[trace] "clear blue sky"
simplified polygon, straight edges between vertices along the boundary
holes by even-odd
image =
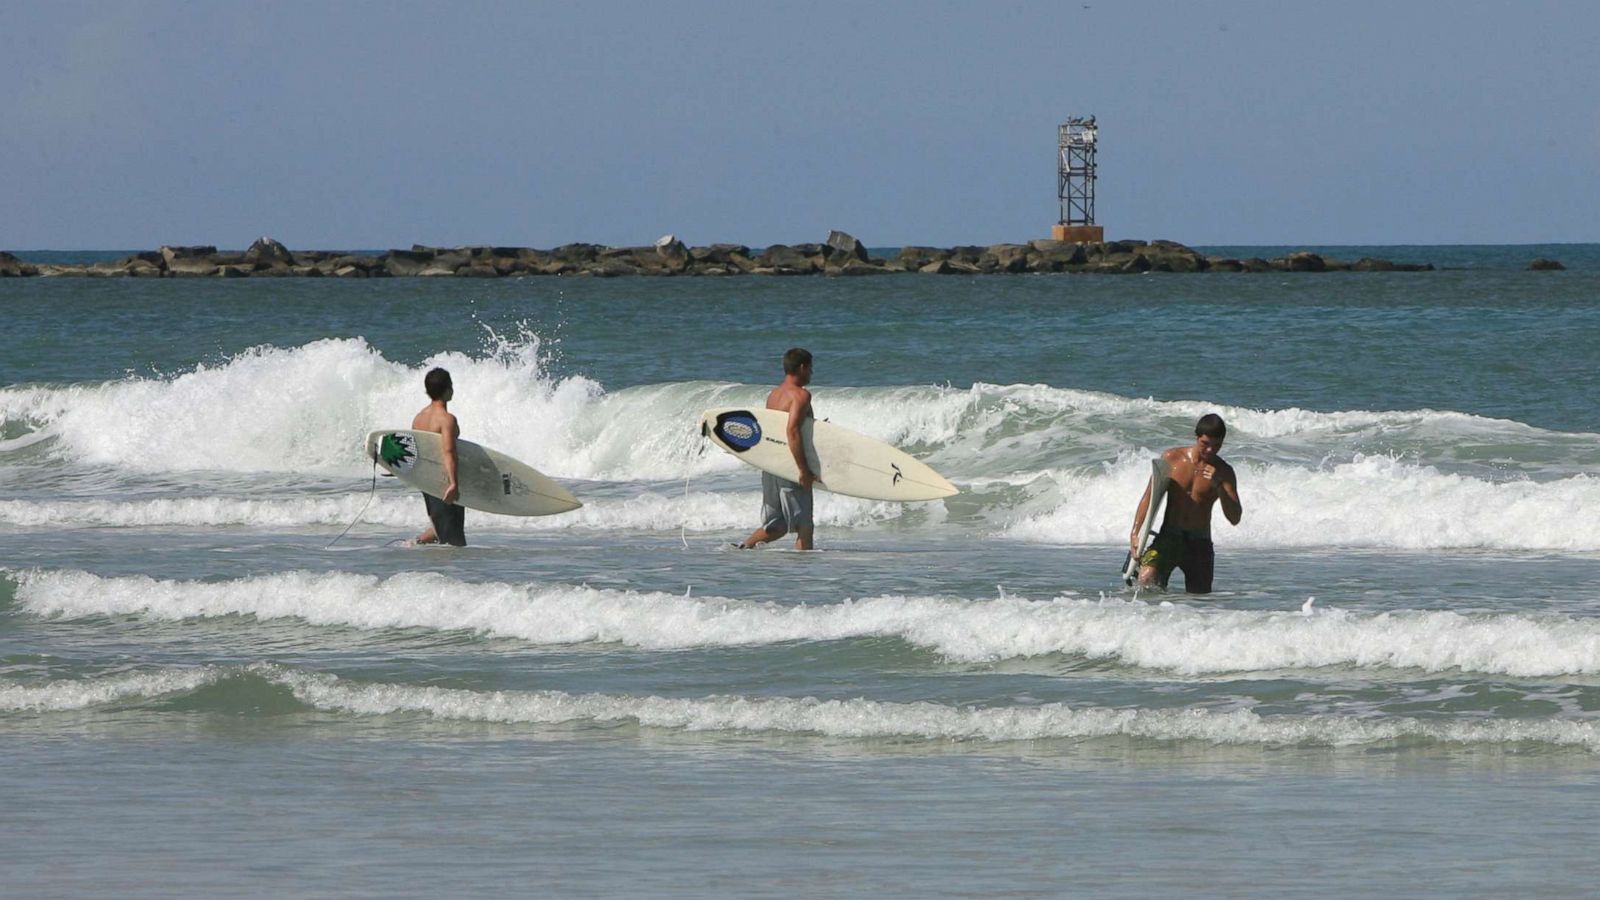
[[[241,247],[265,233],[301,249],[486,243],[545,246],[573,240],[641,245],[669,231],[689,242],[810,242],[839,227],[874,245],[1016,242],[1046,235],[1055,218],[1055,128],[1066,116],[1096,114],[1101,125],[1099,217],[1111,237],[1169,238],[1190,243],[1406,243],[1600,241],[1600,5],[1586,2],[1039,2],[645,2],[633,3],[75,2],[0,0],[0,248],[133,248],[185,242]]]

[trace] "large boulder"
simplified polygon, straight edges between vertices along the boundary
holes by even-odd
[[[896,260],[908,270],[922,271],[928,264],[950,258],[950,251],[944,249],[912,245],[902,247],[896,256]]]
[[[831,276],[866,276],[890,274],[886,268],[853,258],[848,258],[843,265],[830,265],[825,272]]]
[[[804,247],[792,247],[787,245],[777,244],[766,248],[755,260],[758,267],[771,269],[773,274],[806,274],[816,271],[817,267],[814,257],[804,252]]]
[[[830,250],[829,256],[833,258],[836,253],[864,262],[868,261],[869,257],[866,249],[858,239],[845,232],[837,230],[831,230],[825,243]],[[845,261],[841,259],[836,265],[843,265]]]
[[[508,276],[524,274],[530,270],[530,263],[518,253],[514,252],[509,255],[498,253],[485,259],[478,260],[474,265],[486,265],[492,268],[499,276]]]
[[[952,262],[959,263],[976,268],[987,248],[973,245],[951,247],[948,258]]]
[[[727,271],[723,274],[747,273],[756,267],[756,262],[750,257],[750,250],[747,246],[735,244],[715,244],[708,247],[691,248],[690,255],[694,263],[709,268],[718,267]]]
[[[1557,271],[1564,270],[1565,266],[1557,260],[1546,258],[1539,258],[1532,261],[1529,266],[1529,270],[1538,271]]]
[[[973,275],[980,274],[980,270],[974,265],[951,259],[940,259],[929,262],[916,270],[920,273],[925,274],[948,275]]]
[[[388,274],[395,276],[417,276],[431,264],[436,254],[430,249],[416,249],[408,250],[392,249],[382,257],[383,267]]]
[[[686,260],[690,257],[689,248],[680,240],[671,234],[666,234],[656,240],[654,246],[657,255],[665,259],[675,260],[682,259]]]
[[[569,243],[555,248],[549,253],[552,259],[578,266],[594,261],[603,247],[590,243]]]
[[[384,264],[383,260],[377,257],[342,254],[325,259],[320,265],[326,272],[337,272],[340,268],[351,267],[359,269],[365,274],[377,269],[383,268]]]
[[[1028,265],[1029,271],[1044,273],[1068,271],[1088,263],[1088,246],[1079,242],[1069,242],[1050,240],[1037,240],[1029,243]]]
[[[988,247],[980,257],[978,264],[980,268],[986,271],[995,271],[1009,273],[1021,273],[1028,269],[1028,252],[1031,248],[1026,245],[1012,244],[998,244]]]
[[[29,277],[38,275],[39,271],[36,265],[28,263],[9,253],[0,251],[0,277]]]
[[[1184,245],[1169,241],[1156,241],[1142,249],[1140,254],[1148,259],[1153,271],[1186,273],[1204,271],[1209,268],[1209,262],[1204,256]]]
[[[649,263],[649,268],[663,270],[665,274],[677,274],[686,271],[693,260],[688,247],[673,235],[669,234],[661,237],[654,243],[654,257]]]
[[[178,260],[208,260],[216,255],[217,251],[216,246],[206,245],[174,246],[162,245],[158,251],[162,258],[167,269],[174,269],[173,263]]]
[[[194,256],[192,257],[173,257],[168,260],[167,270],[169,275],[175,277],[204,277],[218,274],[219,266],[208,256]]]
[[[1320,255],[1307,251],[1297,251],[1280,258],[1271,261],[1273,268],[1294,272],[1321,272],[1326,270],[1326,263]]]
[[[244,255],[244,260],[258,268],[275,265],[293,266],[297,264],[296,259],[283,244],[269,237],[263,236],[252,243]]]
[[[595,277],[607,278],[638,274],[639,270],[634,265],[631,257],[611,257],[598,260],[581,269],[581,274],[585,274]]]

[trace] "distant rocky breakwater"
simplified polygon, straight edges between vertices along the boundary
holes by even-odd
[[[112,261],[83,265],[35,264],[0,251],[0,276],[81,277],[464,277],[575,276],[583,277],[660,276],[818,275],[851,277],[909,273],[947,275],[1080,273],[1103,274],[1238,272],[1432,271],[1434,266],[1367,258],[1351,262],[1302,251],[1271,259],[1208,256],[1177,242],[1130,240],[1082,243],[1038,240],[1027,243],[941,248],[907,245],[891,257],[873,257],[854,236],[834,230],[824,243],[774,245],[759,249],[730,243],[690,247],[669,234],[648,247],[612,247],[576,242],[551,249],[487,246],[440,248],[418,245],[374,255],[312,250],[292,251],[274,239],[262,237],[243,252],[225,252],[211,246],[165,246]]]

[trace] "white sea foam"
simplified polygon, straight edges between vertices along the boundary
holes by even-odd
[[[1583,511],[1600,507],[1600,480],[1580,475],[1553,481],[1492,481],[1448,473],[1388,456],[1361,456],[1349,462],[1312,469],[1284,465],[1236,464],[1245,516],[1239,527],[1227,525],[1219,509],[1214,512],[1212,534],[1219,547],[1347,547],[1399,549],[1600,550],[1600,520]],[[1049,509],[1021,515],[1000,530],[1003,537],[1041,543],[1125,544],[1138,499],[1149,476],[1149,460],[1129,459],[1097,471],[1050,472],[1045,478],[1050,490],[1032,503]]]
[[[462,582],[437,574],[407,573],[384,578],[354,574],[291,572],[220,582],[171,581],[138,576],[107,578],[79,571],[14,572],[17,605],[35,615],[61,617],[136,615],[162,620],[242,615],[372,630],[411,628],[463,631],[542,644],[618,643],[650,651],[891,637],[957,661],[978,662],[1059,654],[1190,676],[1322,668],[1478,672],[1524,678],[1600,674],[1600,620],[1585,617],[1439,611],[1353,612],[1316,606],[1308,613],[1299,606],[1281,611],[1233,610],[1117,599],[1056,598],[1048,600],[886,596],[842,601],[814,596],[804,605],[569,586]]]
[[[419,495],[386,487],[362,513],[366,493],[277,499],[222,497],[162,498],[120,501],[102,500],[0,501],[0,524],[14,528],[141,527],[203,528],[226,527],[279,528],[342,527],[360,514],[362,524],[415,530],[426,524]],[[642,530],[709,532],[752,527],[762,503],[759,492],[670,492],[642,489],[634,497],[586,499],[583,508],[555,517],[516,517],[473,514],[468,521],[469,531],[521,532]],[[816,503],[816,524],[827,529],[861,527],[900,518],[907,506],[832,496]]]
[[[76,710],[116,703],[140,697],[154,697],[191,691],[221,678],[221,669],[206,667],[191,669],[169,669],[156,672],[132,673],[78,680],[57,680],[39,684],[0,683],[0,711],[29,711],[42,712]]]
[[[526,334],[515,340],[495,339],[483,354],[441,353],[414,367],[388,360],[361,339],[326,339],[291,348],[262,347],[181,374],[66,386],[25,386],[0,389],[0,422],[31,432],[7,441],[0,453],[32,443],[31,434],[49,434],[57,453],[80,463],[129,472],[193,471],[358,473],[366,467],[359,445],[372,428],[405,425],[422,402],[419,381],[428,366],[450,367],[457,383],[456,409],[468,437],[511,453],[556,477],[627,481],[671,479],[738,467],[735,460],[707,448],[697,431],[697,414],[709,406],[761,402],[765,387],[710,382],[666,383],[610,391],[586,377],[553,378],[539,337]],[[1181,441],[1196,415],[1217,409],[1231,422],[1231,441],[1265,459],[1319,460],[1328,454],[1422,446],[1449,447],[1468,438],[1477,446],[1515,445],[1518,452],[1550,453],[1570,468],[1573,454],[1592,461],[1594,436],[1562,434],[1449,411],[1360,411],[1252,410],[1192,401],[1158,401],[1044,385],[977,385],[967,388],[907,385],[865,388],[818,386],[818,413],[839,424],[917,451],[955,478],[1001,478],[1108,460]]]
[[[441,721],[525,725],[629,724],[670,731],[809,735],[845,739],[909,739],[987,743],[1124,737],[1166,742],[1189,741],[1226,745],[1337,747],[1418,742],[1502,745],[1532,742],[1600,751],[1600,722],[1586,718],[1427,720],[1410,717],[1321,714],[1262,715],[1250,710],[1109,708],[1053,703],[1029,706],[985,707],[854,699],[718,696],[687,698],[562,692],[553,690],[485,692],[391,683],[362,683],[267,663],[243,666],[181,669],[24,685],[0,683],[0,711],[41,713],[78,710],[185,693],[226,679],[257,678],[286,688],[299,702],[323,711],[369,717],[421,714]]]
[[[688,731],[771,732],[857,739],[886,738],[996,742],[1121,737],[1236,745],[1347,746],[1414,740],[1474,744],[1536,742],[1600,750],[1600,723],[1590,720],[1525,720],[1429,721],[1406,717],[1364,718],[1336,715],[1260,715],[1251,711],[1117,709],[1049,704],[1024,707],[956,707],[926,702],[903,703],[856,699],[710,697],[695,699],[578,694],[550,691],[484,693],[431,687],[350,684],[328,676],[286,672],[278,675],[301,701],[318,708],[365,715],[420,713],[439,719],[476,722],[548,724],[632,722],[644,727]]]
[[[924,506],[940,524],[947,521],[1034,543],[1120,544],[1126,536],[1151,453],[1162,444],[1180,441],[1196,414],[1215,408],[1227,416],[1247,514],[1240,529],[1216,523],[1221,546],[1600,551],[1600,521],[1583,513],[1600,502],[1600,482],[1580,474],[1600,460],[1594,436],[1547,432],[1514,422],[1445,411],[1363,411],[1249,410],[1189,401],[1161,401],[1049,386],[977,384],[969,388],[910,386],[818,388],[818,412],[843,425],[909,448],[968,490],[966,496]],[[424,368],[441,363],[454,371],[467,436],[516,455],[557,478],[642,485],[635,497],[597,502],[574,515],[522,522],[479,519],[480,528],[542,530],[574,528],[717,529],[748,526],[754,501],[746,492],[700,489],[687,501],[667,496],[666,482],[745,471],[738,461],[709,447],[696,431],[698,413],[709,406],[761,402],[764,387],[707,382],[644,385],[608,392],[588,378],[553,378],[537,336],[497,342],[481,355],[441,354],[415,367],[390,361],[360,339],[328,339],[293,348],[262,347],[180,375],[68,386],[0,388],[0,422],[32,430],[0,445],[0,455],[51,453],[75,465],[144,477],[199,470],[358,477],[371,470],[361,455],[361,438],[371,427],[406,424],[421,400],[418,387]],[[353,514],[355,499],[320,496],[264,501],[207,497],[128,501],[0,500],[0,522],[19,527],[172,525],[290,527],[340,524]],[[902,509],[830,497],[819,504],[820,525],[846,527],[898,518]],[[371,521],[409,527],[417,518],[396,501],[380,499]]]

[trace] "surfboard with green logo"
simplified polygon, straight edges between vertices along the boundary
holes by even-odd
[[[579,508],[583,504],[562,486],[533,468],[505,454],[459,438],[456,442],[458,503],[470,509],[510,516],[538,516],[558,514]],[[436,433],[406,429],[372,431],[366,438],[366,453],[379,467],[419,491],[442,499],[447,482],[442,457],[442,438]]]

